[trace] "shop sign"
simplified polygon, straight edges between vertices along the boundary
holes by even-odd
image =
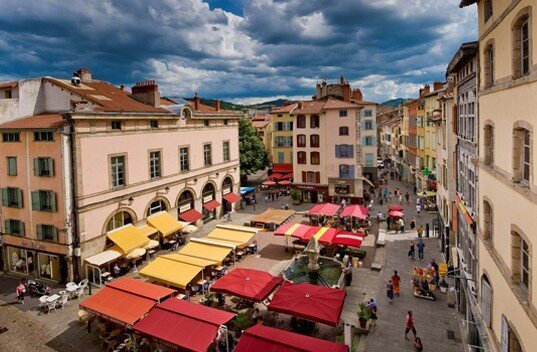
[[[37,242],[32,242],[20,241],[17,245],[21,247],[29,248],[32,249],[36,249],[45,250],[46,248],[47,247],[42,244],[36,243]]]
[[[231,189],[230,188],[226,188],[222,190],[224,196],[225,195],[231,193]]]
[[[206,203],[211,201],[212,199],[213,201],[213,195],[208,195],[210,196],[205,196],[203,199],[203,203]]]
[[[180,206],[179,211],[179,213],[183,213],[191,209],[191,205],[189,204],[185,204],[187,205]]]

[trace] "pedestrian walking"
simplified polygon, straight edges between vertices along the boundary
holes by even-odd
[[[421,212],[421,204],[417,204],[416,207],[416,211],[418,215],[419,216]]]
[[[375,324],[378,318],[376,312],[377,314],[377,305],[374,299],[372,298],[367,302],[366,307],[369,309],[370,313],[371,320],[371,324]]]
[[[412,231],[415,229],[416,225],[416,219],[415,217],[411,220],[410,227]]]
[[[389,301],[390,305],[391,304],[394,297],[394,293],[392,281],[390,279],[387,284],[387,297]]]
[[[16,287],[16,291],[17,301],[22,304],[24,304],[24,298],[26,290],[24,283],[24,279],[21,279],[18,286]]]
[[[398,221],[398,227],[400,231],[401,229],[401,233],[404,233],[405,231],[404,227],[405,225],[404,221],[401,217]]]
[[[405,338],[405,339],[409,340],[407,334],[408,336],[408,332],[412,331],[415,338],[416,338],[416,330],[412,311],[408,311],[408,313],[406,319]]]
[[[257,199],[253,198],[251,199],[251,203],[253,207],[253,211],[257,210],[256,209],[256,200]]]
[[[399,196],[399,204],[402,205],[403,203],[403,196],[401,193]]]
[[[420,238],[422,237],[424,230],[422,226],[420,226],[422,225],[418,226],[417,231],[419,239]]]
[[[408,257],[412,259],[413,261],[415,258],[415,245],[413,241],[410,241],[410,246],[408,254]]]
[[[417,337],[415,337],[414,344],[414,352],[423,352],[423,346],[421,340],[421,338]]]
[[[407,202],[408,205],[410,202],[410,196],[408,191],[407,190],[405,194],[405,198]]]
[[[424,249],[425,245],[422,240],[421,237],[416,245],[418,249],[418,259],[422,261],[423,263],[424,259]]]
[[[394,294],[398,296],[400,295],[400,284],[401,278],[398,274],[398,272],[399,271],[395,270],[393,275],[392,275],[391,279],[393,286]]]
[[[350,286],[352,282],[352,268],[349,266],[347,266],[344,270],[344,274],[345,282],[346,286]]]

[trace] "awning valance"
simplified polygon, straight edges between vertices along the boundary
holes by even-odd
[[[180,218],[187,222],[194,223],[203,218],[203,216],[201,213],[194,209],[190,209],[190,210],[180,214],[179,215]]]
[[[122,251],[117,246],[113,246],[113,247],[103,252],[90,257],[85,259],[85,261],[89,264],[99,267],[109,263],[117,259],[122,256]]]
[[[204,204],[203,205],[203,206],[206,210],[210,212],[215,210],[215,209],[221,205],[218,201],[214,200],[212,200]]]
[[[153,280],[183,289],[185,289],[187,284],[191,282],[202,272],[202,267],[191,265],[161,257],[158,257],[138,272],[140,275]]]
[[[116,244],[123,253],[121,254],[127,254],[137,248],[141,248],[149,243],[149,238],[146,236],[133,225],[129,224],[113,230],[112,230],[107,233],[107,237]]]
[[[179,251],[179,254],[203,259],[212,260],[220,263],[232,252],[232,248],[227,247],[196,242],[191,241]]]
[[[160,257],[180,262],[187,264],[196,266],[204,268],[207,267],[218,264],[218,262],[211,260],[192,257],[176,253],[172,253],[174,254],[169,254],[161,255]]]
[[[156,228],[163,236],[167,236],[176,232],[180,230],[182,227],[180,223],[166,211],[163,211],[158,213],[154,214],[147,218],[147,222],[152,226]]]
[[[240,201],[241,199],[242,198],[238,195],[234,193],[229,193],[225,195],[224,194],[223,199],[224,199],[230,203],[234,203]]]
[[[151,284],[142,280],[129,277],[123,277],[123,278],[109,282],[106,286],[119,290],[137,295],[146,298],[156,301],[160,301],[165,298],[171,296],[176,293],[176,290],[157,285]]]

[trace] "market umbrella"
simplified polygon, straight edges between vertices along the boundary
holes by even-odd
[[[352,232],[344,231],[335,235],[331,242],[332,244],[343,245],[341,246],[359,247],[361,246],[364,236],[364,234]]]
[[[187,225],[181,230],[183,233],[190,234],[198,230],[198,228],[196,226],[192,225]]]
[[[151,249],[155,248],[159,246],[159,242],[155,240],[150,240],[148,244],[145,247],[144,245],[144,249]]]
[[[262,184],[262,185],[267,186],[272,186],[276,184],[276,182],[268,180],[266,182],[265,180]]]
[[[146,249],[142,248],[138,248],[136,249],[135,249],[128,254],[126,256],[127,259],[136,259],[141,257],[145,255],[146,253]]]
[[[403,207],[399,205],[394,204],[389,206],[388,205],[388,210],[391,211],[402,211],[403,209]]]
[[[292,184],[291,181],[287,180],[282,180],[284,181],[279,181],[278,184],[282,186],[287,186]]]
[[[404,213],[400,211],[390,211],[388,215],[391,217],[403,217],[404,215]]]
[[[220,278],[211,285],[211,292],[217,292],[226,293],[234,296],[239,297],[255,302],[260,302],[266,299],[283,280],[282,278],[273,276],[267,272],[258,270],[238,268]]]

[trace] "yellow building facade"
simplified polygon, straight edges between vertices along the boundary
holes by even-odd
[[[271,152],[273,164],[285,164],[290,165],[292,171],[293,157],[293,117],[289,114],[296,108],[296,104],[293,104],[273,109],[270,113],[272,117],[272,150]]]
[[[425,125],[426,121],[425,112],[424,101],[420,96],[420,100],[418,104],[417,110],[416,137],[417,139],[416,144],[417,148],[416,149],[417,153],[416,164],[416,187],[418,191],[425,190],[426,186],[426,177],[423,173],[423,169],[425,168],[425,161],[426,157],[425,146]],[[421,90],[420,95],[421,97]]]
[[[486,1],[462,0],[461,7],[477,3],[478,8],[479,48],[480,71],[479,76],[479,153],[478,226],[476,240],[478,248],[478,280],[476,284],[477,308],[481,328],[489,339],[484,339],[485,350],[502,351],[535,351],[537,347],[537,285],[533,283],[535,278],[536,256],[537,203],[536,164],[537,145],[535,139],[537,123],[537,23],[535,19],[537,8],[536,0],[513,1],[507,0]]]

